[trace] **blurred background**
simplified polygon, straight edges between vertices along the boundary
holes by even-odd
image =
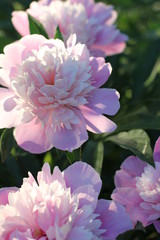
[[[146,141],[149,150],[142,157],[147,161],[152,161],[152,151],[156,140],[160,134],[160,0],[151,0],[110,0],[102,2],[113,5],[118,14],[118,18],[116,22],[118,28],[129,36],[129,40],[126,48],[123,54],[106,58],[106,61],[110,62],[113,68],[112,74],[105,87],[115,88],[120,92],[121,98],[121,108],[118,114],[112,118],[118,125],[116,132],[109,136],[104,134],[102,135],[94,135],[90,134],[90,140],[82,146],[81,150],[75,153],[75,157],[80,158],[94,166],[101,175],[103,186],[100,198],[101,197],[109,199],[114,187],[114,177],[115,171],[119,169],[121,164],[126,157],[137,153],[134,146],[141,141]],[[4,152],[1,160],[6,160],[0,163],[0,187],[11,186],[20,186],[22,182],[23,177],[27,176],[29,170],[35,177],[42,166],[43,162],[49,162],[52,168],[57,164],[61,170],[67,167],[70,163],[68,159],[72,160],[69,153],[65,154],[54,149],[46,153],[39,155],[32,155],[19,148],[12,140],[12,130],[9,134],[10,141],[6,142],[5,149],[12,149],[10,154]],[[32,1],[28,0],[19,0],[15,1],[9,0],[0,0],[0,51],[2,54],[4,46],[20,38],[11,23],[11,11],[16,10],[27,9]],[[119,239],[128,239],[135,240],[148,239],[156,240],[160,239],[160,235],[158,235],[152,225],[145,229],[139,223],[134,232],[119,237]],[[123,133],[130,132],[126,143],[123,138],[119,133]],[[1,139],[4,131],[0,130]]]

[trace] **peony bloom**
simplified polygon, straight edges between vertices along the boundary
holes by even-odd
[[[37,182],[29,172],[29,177],[24,179],[21,188],[10,192],[5,189],[0,192],[0,203],[6,190],[7,191],[8,197],[7,202],[0,205],[0,232],[1,240],[12,239],[24,239],[59,240],[81,240],[110,240],[115,239],[117,235],[132,228],[132,224],[122,205],[106,200],[98,200],[98,196],[101,188],[101,181],[99,176],[91,166],[82,162],[77,162],[62,172],[56,166],[52,175],[48,163],[44,164],[42,171],[37,174]]]
[[[89,57],[89,53],[85,45],[80,44],[76,44],[76,35],[72,35],[67,42],[67,48],[61,40],[48,40],[40,35],[29,35],[16,42],[5,47],[4,54],[0,55],[0,83],[4,88],[0,87],[0,128],[8,128],[15,127],[14,132],[15,139],[20,147],[32,153],[39,153],[44,152],[50,149],[54,146],[59,149],[71,151],[81,146],[88,138],[87,130],[96,133],[111,132],[115,130],[116,126],[113,122],[101,114],[115,115],[119,108],[119,93],[113,89],[99,89],[99,87],[105,83],[111,72],[111,67],[109,63],[105,63],[103,58],[97,58]]]
[[[121,170],[117,171],[115,177],[115,182],[116,188],[113,192],[112,199],[120,203],[125,206],[126,210],[130,216],[133,223],[135,225],[137,221],[141,221],[144,226],[147,226],[153,223],[157,229],[158,232],[160,232],[160,220],[159,222],[160,214],[160,137],[156,143],[154,151],[155,168],[148,164],[142,161],[137,157],[132,156],[127,158],[121,165]]]
[[[117,54],[123,52],[126,45],[125,43],[128,39],[126,35],[121,33],[116,27],[114,23],[117,17],[117,13],[112,6],[101,3],[95,3],[94,0],[68,0],[66,1],[42,0],[38,2],[32,2],[29,9],[25,12],[26,11],[14,11],[12,14],[12,22],[17,31],[23,36],[28,35],[29,33],[29,25],[27,13],[31,15],[41,22],[50,38],[54,38],[55,32],[58,25],[59,25],[65,43],[71,34],[76,34],[79,42],[86,44],[89,50],[91,55],[101,57]]]

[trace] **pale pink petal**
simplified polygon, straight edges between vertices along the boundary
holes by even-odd
[[[117,171],[115,175],[115,179],[114,179],[116,187],[129,187],[134,186],[135,188],[136,181],[135,177],[139,176],[143,173],[144,169],[147,164],[143,161],[141,161],[138,157],[132,156],[130,156],[123,162],[121,166],[121,170]]]
[[[111,67],[110,63],[105,63],[105,60],[102,58],[91,58],[91,60],[90,64],[92,68],[92,73],[94,77],[94,80],[92,81],[92,85],[97,88],[103,85],[108,79],[112,71],[112,67]]]
[[[117,54],[122,53],[126,47],[126,43],[122,42],[118,42],[120,43],[115,43],[108,45],[108,46],[105,50],[107,56],[111,56]],[[128,38],[126,36],[126,42]]]
[[[26,46],[20,45],[18,41],[13,43],[12,43],[8,45],[4,48],[4,54],[0,54],[0,66],[5,69],[10,69],[11,67],[15,67],[17,64],[21,64],[22,60],[22,52],[24,51],[25,47]],[[16,59],[15,57],[16,55]]]
[[[115,201],[120,203],[126,207],[127,211],[132,211],[133,206],[138,206],[138,205],[141,201],[141,199],[138,192],[135,188],[127,187],[123,186],[125,187],[119,188],[117,187],[113,192],[111,196],[111,198]]]
[[[87,131],[88,130],[94,133],[100,133],[111,132],[115,130],[117,126],[116,125],[116,124],[107,118],[91,109],[86,106],[82,106],[81,109],[82,112],[84,116],[86,123],[87,127]]]
[[[92,92],[92,96],[88,98],[88,102],[89,102],[86,106],[91,109],[98,113],[103,114],[111,115],[115,115],[119,109],[120,107],[119,98],[119,94],[116,90],[112,89],[98,89]]]
[[[10,85],[9,71],[5,69],[0,69],[0,85],[7,87],[11,86]]]
[[[52,128],[48,128],[46,134],[48,138],[56,148],[64,150],[72,151],[75,149],[79,148],[88,138],[88,134],[87,134],[85,122],[82,119],[79,124],[73,124],[72,128],[70,129],[65,128],[67,127],[61,127],[60,129],[56,129],[54,132]]]
[[[24,59],[26,55],[27,55],[34,50],[39,50],[40,46],[46,41],[46,38],[44,36],[36,34],[32,34],[31,36],[29,35],[30,36],[26,36],[22,38],[21,38],[19,43],[23,46],[25,46],[25,51],[23,53],[23,57]]]
[[[61,172],[58,167],[55,167],[53,171],[53,174],[51,174],[50,169],[50,167],[48,163],[45,163],[43,166],[42,171],[40,172],[38,172],[37,179],[39,184],[41,184],[43,182],[47,183],[48,184],[49,184],[57,180],[57,181],[63,185],[65,185],[65,180],[64,182],[63,176]]]
[[[88,205],[92,206],[93,210],[94,210],[97,204],[98,197],[99,193],[99,191],[95,191],[95,186],[94,186],[90,184],[86,185],[88,184],[75,188],[74,192],[72,188],[70,189],[72,190],[74,194],[76,194],[79,200],[79,206],[80,208],[84,206]]]
[[[5,88],[0,88],[0,113],[1,111],[0,118],[0,128],[10,128],[20,124],[21,122],[21,116],[19,111],[16,107],[16,105],[13,99],[13,92]]]
[[[96,213],[100,214],[100,218],[102,222],[101,228],[103,229],[107,229],[108,230],[104,233],[103,234],[104,239],[109,240],[114,240],[118,235],[134,228],[130,220],[129,215],[125,212],[125,208],[121,205],[113,201],[105,200],[103,200],[103,199],[98,201],[97,207],[95,211]]]
[[[28,35],[30,34],[29,27],[28,16],[26,12],[22,11],[15,11],[13,12],[12,13],[12,20],[11,18],[12,23],[17,31],[19,32],[19,34],[23,36]]]
[[[112,15],[113,10],[113,6],[108,6],[103,3],[99,2],[100,3],[95,4],[93,10],[94,17],[97,18],[98,22],[102,24],[104,24],[107,20],[107,19],[111,20],[110,19]],[[113,19],[112,22],[113,24]]]
[[[71,239],[82,240],[82,239],[85,240],[92,239],[92,235],[93,236],[91,232],[87,229],[86,229],[83,227],[74,227],[71,231],[67,237],[67,240]]]
[[[125,171],[129,173],[134,177],[139,176],[141,176],[142,172],[143,174],[144,169],[147,165],[147,163],[146,163],[138,158],[139,157],[131,156],[129,157],[122,163],[121,168]]]
[[[77,162],[68,167],[64,172],[64,177],[66,184],[66,186],[71,187],[72,192],[73,192],[78,188],[81,186],[90,185],[92,185],[99,194],[100,190],[102,184],[99,176],[91,166],[83,162],[79,161],[80,162]],[[72,180],[73,178],[74,180],[74,181]]]
[[[160,137],[159,137],[156,142],[155,144],[154,151],[153,155],[155,163],[156,162],[160,162]]]
[[[18,188],[14,187],[8,187],[0,189],[0,205],[4,205],[8,204],[8,196],[10,192],[14,192],[18,190]]]
[[[48,150],[52,148],[53,146],[52,142],[49,142],[45,132],[45,128],[40,121],[37,124],[36,119],[33,119],[31,122],[17,126],[14,131],[14,135],[17,142],[19,146],[25,150],[30,152],[33,153],[40,153]]]

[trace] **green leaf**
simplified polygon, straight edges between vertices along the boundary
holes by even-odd
[[[54,38],[55,39],[59,39],[63,41],[63,37],[60,30],[59,26],[57,26],[56,31]]]
[[[104,146],[102,142],[98,142],[91,140],[87,142],[83,151],[82,158],[83,161],[88,163],[89,164],[101,175],[102,166],[103,162],[104,152]]]
[[[48,39],[49,39],[48,35],[45,30],[42,24],[29,14],[28,15],[29,24],[30,34],[40,34],[47,38]]]
[[[134,239],[140,240],[145,239],[145,235],[146,231],[142,224],[139,222],[138,221],[134,229],[132,230],[127,231],[124,233],[119,235],[117,239],[118,240],[136,240]]]
[[[47,163],[51,165],[53,161],[52,156],[50,151],[46,153],[43,160],[44,163]]]
[[[12,149],[14,142],[13,134],[13,130],[12,128],[10,129],[5,129],[2,134],[0,140],[0,150],[2,162],[4,162],[8,157]]]
[[[128,105],[122,105],[119,112],[113,118],[112,116],[112,121],[114,121],[117,125],[118,126],[116,130],[111,134],[114,134],[123,131],[127,131],[133,129],[151,129],[160,130],[160,99],[149,99],[147,100],[143,100],[127,104]],[[109,134],[102,134],[101,136],[100,134],[100,139],[105,137]],[[99,139],[97,134],[97,139]]]
[[[76,149],[78,150],[75,150],[71,152],[65,151],[65,154],[67,158],[70,163],[71,164],[75,162],[76,161],[82,160],[81,159],[81,155],[80,157],[81,153],[81,149]]]
[[[137,67],[134,72],[133,75],[134,80],[133,83],[133,98],[136,99],[140,98],[144,89],[144,84],[147,79],[151,73],[157,61],[159,55],[160,49],[160,40],[158,39],[159,40],[155,39],[157,40],[148,41],[149,44],[148,45],[144,52],[138,59]]]
[[[131,130],[127,132],[122,132],[112,136],[106,138],[106,141],[111,141],[120,146],[131,151],[142,160],[154,166],[153,155],[152,150],[150,144],[150,140],[147,134],[144,130],[140,129],[136,129],[138,130]]]

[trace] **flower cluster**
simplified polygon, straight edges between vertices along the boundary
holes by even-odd
[[[12,16],[12,22],[17,31],[22,35],[21,39],[4,47],[4,53],[0,55],[0,129],[7,128],[14,128],[13,134],[18,145],[25,150],[31,153],[43,153],[55,147],[61,150],[73,151],[81,146],[88,138],[87,130],[96,134],[113,132],[116,128],[116,124],[107,117],[117,114],[120,106],[118,90],[103,87],[110,75],[112,70],[110,63],[106,63],[104,57],[120,53],[124,50],[128,38],[117,29],[115,24],[117,13],[112,6],[94,2],[94,0],[68,0],[64,1],[56,0],[41,0],[37,2],[32,2],[29,9],[25,11],[13,11]],[[49,164],[45,163],[42,169],[37,175],[36,181],[30,172],[28,177],[24,179],[20,188],[10,187],[0,189],[0,240],[15,239],[27,240],[31,239],[50,240],[114,240],[120,234],[133,228],[137,219],[146,225],[153,222],[158,229],[159,208],[158,201],[159,188],[158,159],[155,169],[136,158],[134,164],[131,157],[124,165],[140,164],[138,175],[136,179],[136,173],[125,172],[125,168],[116,174],[116,183],[119,188],[112,194],[113,200],[98,199],[102,183],[98,174],[92,167],[81,161],[73,164],[62,172],[56,167],[51,175]],[[137,202],[128,205],[124,203],[122,195],[126,193],[122,185],[126,183],[127,176],[129,178],[128,185],[130,194],[125,201],[135,194]],[[31,34],[29,14],[35,25],[38,19],[42,35],[46,31],[45,37],[39,34]],[[57,29],[61,30],[62,40],[55,37]],[[155,174],[152,180],[154,188],[151,186],[149,180]],[[141,214],[141,219],[136,214],[136,210]],[[145,180],[148,184],[144,185]]]
[[[22,185],[19,189],[12,188],[8,189],[1,189],[0,194],[0,232],[1,240],[12,239],[41,239],[45,240],[62,239],[69,240],[73,239],[100,240],[114,240],[119,234],[132,228],[132,225],[129,218],[124,209],[123,206],[112,201],[102,200],[98,200],[98,196],[101,188],[101,181],[98,175],[92,167],[85,163],[81,162],[77,162],[69,167],[63,172],[60,171],[58,167],[55,167],[52,175],[48,164],[44,164],[42,171],[37,174],[37,182],[29,172],[29,178],[25,178]]]
[[[115,182],[116,188],[112,194],[112,199],[124,205],[134,225],[139,221],[145,226],[147,226],[153,223],[159,233],[160,231],[160,220],[159,222],[160,214],[160,138],[158,138],[155,147],[154,152],[154,156],[155,168],[152,166],[142,161],[137,157],[132,156],[127,158],[121,165],[121,170],[117,171],[115,177]]]
[[[29,34],[29,25],[27,13],[34,17],[41,22],[50,38],[54,38],[55,33],[57,26],[59,26],[65,43],[66,43],[70,35],[74,33],[77,35],[77,40],[87,46],[89,50],[91,55],[104,57],[110,55],[121,53],[125,47],[125,43],[128,39],[126,35],[121,33],[114,24],[117,16],[117,12],[113,8],[112,6],[101,3],[95,3],[94,0],[74,0],[60,1],[56,0],[48,1],[44,0],[46,1],[32,2],[29,9],[25,12],[26,11],[16,11],[12,13],[12,22],[14,26],[21,35],[24,36]]]

